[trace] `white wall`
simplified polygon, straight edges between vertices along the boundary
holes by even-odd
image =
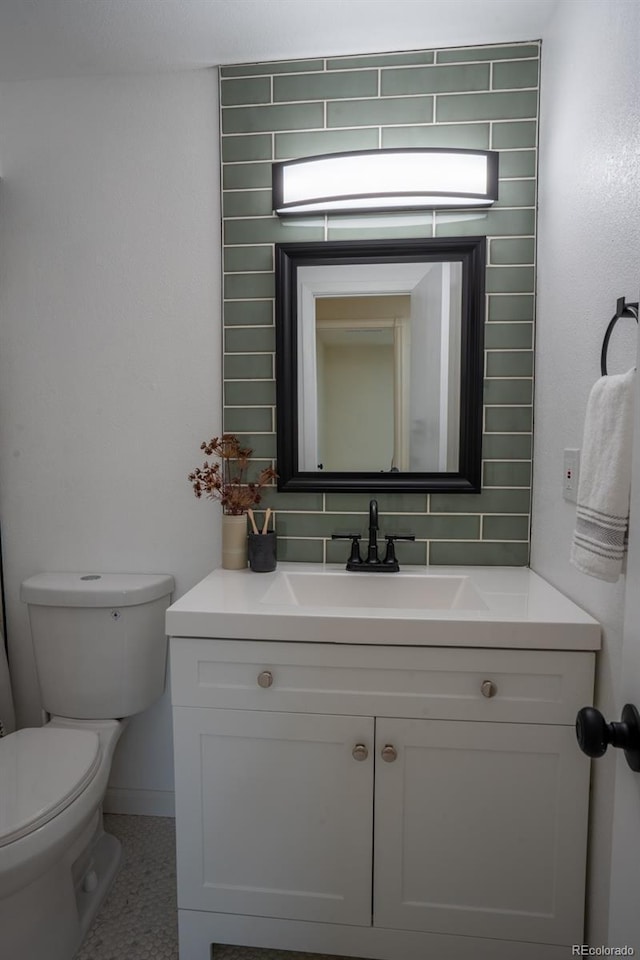
[[[220,429],[219,173],[216,72],[200,71],[159,75],[0,84],[0,321],[0,510],[11,665],[21,725],[41,722],[26,612],[19,598],[19,584],[27,575],[46,570],[165,572],[175,575],[178,597],[219,562],[218,507],[195,500],[185,476],[201,461],[200,443]],[[170,708],[166,699],[126,733],[114,765],[112,786],[162,792],[172,789]]]
[[[570,566],[568,560],[576,509],[561,498],[562,449],[581,446],[586,402],[592,385],[599,376],[602,337],[620,295],[637,301],[640,281],[640,92],[638,58],[640,31],[640,5],[622,0],[585,0],[579,4],[562,2],[543,42],[540,125],[537,342],[532,547],[532,567],[604,624],[604,635],[596,702],[611,720],[615,718],[623,623],[624,577],[614,586],[583,575]],[[615,759],[610,753],[594,765],[593,829],[590,856],[589,943],[606,943],[611,829]],[[636,326],[628,320],[617,325],[609,366],[610,372],[621,372],[635,364]]]

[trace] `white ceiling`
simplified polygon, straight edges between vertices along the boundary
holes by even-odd
[[[556,5],[577,0],[0,0],[0,80],[166,71],[234,63],[525,40],[540,39]]]

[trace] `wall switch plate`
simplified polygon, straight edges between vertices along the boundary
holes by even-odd
[[[563,497],[570,502],[577,503],[580,463],[580,450],[573,448],[564,449],[563,468]]]

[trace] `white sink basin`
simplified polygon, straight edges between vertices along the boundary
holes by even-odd
[[[278,570],[260,575],[249,570],[215,570],[172,605],[166,615],[167,634],[175,638],[224,638],[228,640],[271,640],[281,642],[332,643],[379,645],[525,649],[596,650],[601,646],[601,625],[528,568],[520,567],[444,567],[408,566],[395,573],[347,572],[342,565],[279,561]]]
[[[357,572],[316,573],[308,572],[279,572],[262,598],[263,603],[302,607],[411,609],[416,610],[486,610],[487,606],[467,576],[393,574]]]

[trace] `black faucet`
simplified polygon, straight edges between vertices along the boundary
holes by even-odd
[[[380,560],[378,552],[377,534],[379,529],[377,500],[372,499],[369,504],[369,527],[367,557],[364,561],[360,555],[359,542],[362,537],[358,534],[333,534],[331,539],[340,539],[351,540],[351,551],[346,566],[347,571],[396,572],[400,569],[396,556],[394,544],[396,540],[415,541],[415,535],[385,535],[387,545],[384,559]]]

